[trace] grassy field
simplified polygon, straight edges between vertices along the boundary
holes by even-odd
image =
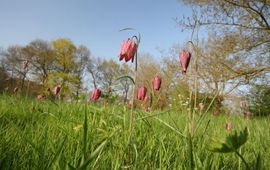
[[[17,96],[0,95],[0,169],[36,169],[40,170],[45,169],[120,169],[124,168],[137,169],[188,169],[190,160],[189,155],[189,143],[186,138],[188,117],[185,111],[175,112],[174,109],[165,111],[145,112],[135,109],[136,121],[135,126],[131,140],[129,141],[129,115],[130,111],[126,106],[114,105],[109,105],[105,106],[101,103],[72,103],[56,102],[56,104],[48,100],[40,101]],[[213,116],[209,114],[203,120],[197,131],[193,140],[193,156],[195,169],[245,169],[246,167],[238,156],[233,153],[216,153],[210,152],[207,148],[212,138],[223,140],[230,132],[225,129],[226,117],[223,115],[217,116]],[[231,116],[231,120],[233,125],[233,129],[238,131],[247,127],[249,131],[248,140],[239,151],[247,162],[251,169],[256,163],[256,159],[261,161],[261,169],[270,169],[270,119],[266,118],[260,119],[256,118],[250,119],[245,119],[240,116]]]

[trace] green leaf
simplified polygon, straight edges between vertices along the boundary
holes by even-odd
[[[135,83],[134,79],[130,76],[122,76],[118,78],[117,79],[117,80],[124,79],[128,78],[128,79],[132,81],[133,84],[135,84]]]
[[[147,126],[151,127],[151,126],[150,122],[146,119],[144,119],[142,115],[144,113],[141,111],[139,111],[137,112],[139,117],[140,117],[140,120],[144,120],[143,121]],[[138,119],[137,118],[137,120],[138,120]]]
[[[83,133],[83,151],[84,159],[86,159],[87,150],[87,146],[88,136],[87,138],[88,130],[88,126],[87,111],[87,106],[85,105],[84,117],[84,121],[83,130],[84,128]]]
[[[223,153],[234,152],[242,146],[247,140],[248,136],[248,131],[246,127],[244,130],[237,133],[237,131],[236,131],[232,134],[226,137],[225,141],[218,140],[212,139],[212,141],[208,144],[207,149],[213,152],[218,152]]]
[[[77,169],[81,170],[86,169],[86,168],[96,156],[97,155],[102,151],[103,147],[107,144],[108,140],[109,139],[105,139],[91,154],[88,159],[86,159],[84,163]]]
[[[226,139],[226,143],[231,146],[234,150],[236,150],[246,142],[248,137],[248,131],[246,127],[244,130],[239,132],[239,135],[236,130],[234,133],[235,134],[229,135]]]
[[[262,169],[262,164],[261,155],[259,152],[258,154],[255,162],[253,163],[254,167],[253,169]]]
[[[60,146],[56,152],[52,160],[49,164],[48,169],[50,169],[52,165],[54,165],[57,160],[58,162],[58,160],[60,157],[60,155],[63,150],[65,143],[67,139],[67,136],[65,136],[65,137],[61,144],[60,145]]]
[[[40,148],[29,138],[25,136],[22,130],[12,121],[6,117],[4,115],[4,117],[13,127],[19,134],[22,138],[23,139],[34,148],[35,151],[41,156],[42,156],[42,153],[40,152]]]
[[[76,168],[69,163],[68,162],[68,167],[72,170],[76,170]]]
[[[95,159],[97,155],[101,153],[103,149],[111,138],[114,136],[119,129],[116,129],[112,134],[102,141],[90,155],[88,159],[86,159],[82,165],[77,169],[81,170],[86,169],[89,164]]]
[[[121,167],[124,169],[129,169],[135,165],[137,160],[138,154],[137,148],[135,143],[134,142],[132,138],[131,137],[127,147],[131,147],[133,151],[132,154],[132,161],[127,165]]]
[[[234,150],[228,146],[227,145],[225,142],[218,140],[212,139],[210,143],[208,144],[207,148],[209,151],[216,152],[224,153],[233,152]]]
[[[195,165],[194,161],[193,148],[193,143],[191,135],[192,134],[188,134],[188,139],[187,137],[188,143],[188,150],[189,154],[188,152],[189,156],[189,162],[190,160],[189,164],[189,168],[191,169],[194,169]]]

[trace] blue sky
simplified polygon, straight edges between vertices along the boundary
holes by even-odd
[[[77,45],[83,44],[89,48],[93,56],[107,58],[117,58],[121,41],[127,37],[132,35],[132,32],[119,32],[118,30],[128,27],[136,28],[141,33],[142,37],[139,52],[147,52],[159,58],[160,54],[157,48],[167,50],[175,43],[181,43],[188,40],[190,36],[190,32],[182,32],[173,19],[176,17],[182,17],[182,15],[190,15],[191,9],[175,0],[91,0],[1,0],[0,11],[0,20],[1,24],[0,33],[0,47],[6,48],[10,45],[25,45],[38,38],[50,41],[57,38],[65,37],[70,39]]]

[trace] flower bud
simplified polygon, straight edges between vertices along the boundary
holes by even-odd
[[[94,100],[95,101],[99,99],[101,95],[101,90],[97,88],[93,90],[91,96],[91,100]]]
[[[119,60],[125,59],[126,62],[128,62],[129,60],[133,60],[131,61],[133,62],[135,54],[137,50],[137,44],[131,39],[133,38],[127,38],[129,39],[125,40],[122,42],[119,54]]]
[[[137,98],[138,100],[142,100],[143,101],[145,99],[147,91],[147,88],[143,86],[141,87],[137,90]]]
[[[61,86],[60,85],[56,85],[58,86],[55,86],[54,90],[54,94],[57,95],[59,94],[61,90]]]
[[[246,111],[245,113],[244,111],[244,117],[247,118],[251,118],[252,117],[252,113],[250,111]]]
[[[45,95],[43,94],[39,94],[37,97],[37,99],[41,100],[45,99]]]
[[[182,67],[182,73],[185,74],[186,74],[187,69],[190,61],[191,55],[191,53],[186,50],[182,50],[179,55],[181,67]]]
[[[154,79],[152,81],[152,83],[153,89],[158,91],[160,89],[161,85],[161,80],[160,76],[158,76],[154,77]]]
[[[27,60],[23,60],[21,63],[23,69],[25,70],[28,66],[29,61]]]
[[[227,130],[231,130],[232,129],[232,125],[231,121],[227,121],[226,124],[226,128]]]
[[[203,103],[199,103],[199,109],[202,114],[204,111],[204,104]]]

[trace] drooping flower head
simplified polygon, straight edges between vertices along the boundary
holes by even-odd
[[[203,103],[199,103],[199,109],[202,114],[204,111],[204,104]]]
[[[149,101],[150,97],[149,96],[145,96],[144,100],[145,102]]]
[[[54,94],[57,95],[60,93],[61,89],[61,85],[56,85],[58,86],[55,86],[54,90]]]
[[[127,38],[129,39],[125,40],[122,42],[119,54],[119,60],[125,59],[125,62],[128,62],[130,60],[134,61],[134,57],[137,50],[137,45],[135,41],[131,38]]]
[[[190,60],[191,56],[191,53],[184,49],[184,50],[181,51],[179,55],[181,67],[182,67],[182,73],[185,74],[187,70]]]
[[[154,90],[158,91],[160,89],[161,85],[161,77],[159,76],[158,76],[154,77],[154,79],[152,81],[152,85]]]
[[[145,99],[147,91],[147,88],[143,86],[141,87],[137,90],[137,98],[138,100],[142,100],[143,101]]]
[[[219,110],[214,110],[213,113],[214,116],[218,116],[220,114]]]
[[[101,90],[97,88],[95,88],[92,92],[91,96],[91,100],[94,100],[95,101],[99,99],[101,95]]]
[[[18,92],[18,87],[15,87],[13,90],[14,93]]]
[[[232,125],[231,121],[227,121],[226,124],[226,128],[227,130],[231,130],[232,129]]]
[[[133,106],[133,101],[131,100],[128,101],[128,106],[131,107]]]
[[[43,94],[39,94],[38,96],[37,94],[37,99],[40,100],[41,100],[45,99],[45,95]]]
[[[252,113],[250,111],[246,111],[245,113],[244,111],[244,117],[247,118],[251,118],[252,117]]]
[[[29,61],[27,60],[23,60],[21,63],[23,69],[25,70],[28,66]]]
[[[144,110],[144,112],[150,112],[150,111],[149,107],[145,107]]]
[[[247,104],[245,100],[243,101],[241,101],[241,107],[243,108],[247,108]]]

